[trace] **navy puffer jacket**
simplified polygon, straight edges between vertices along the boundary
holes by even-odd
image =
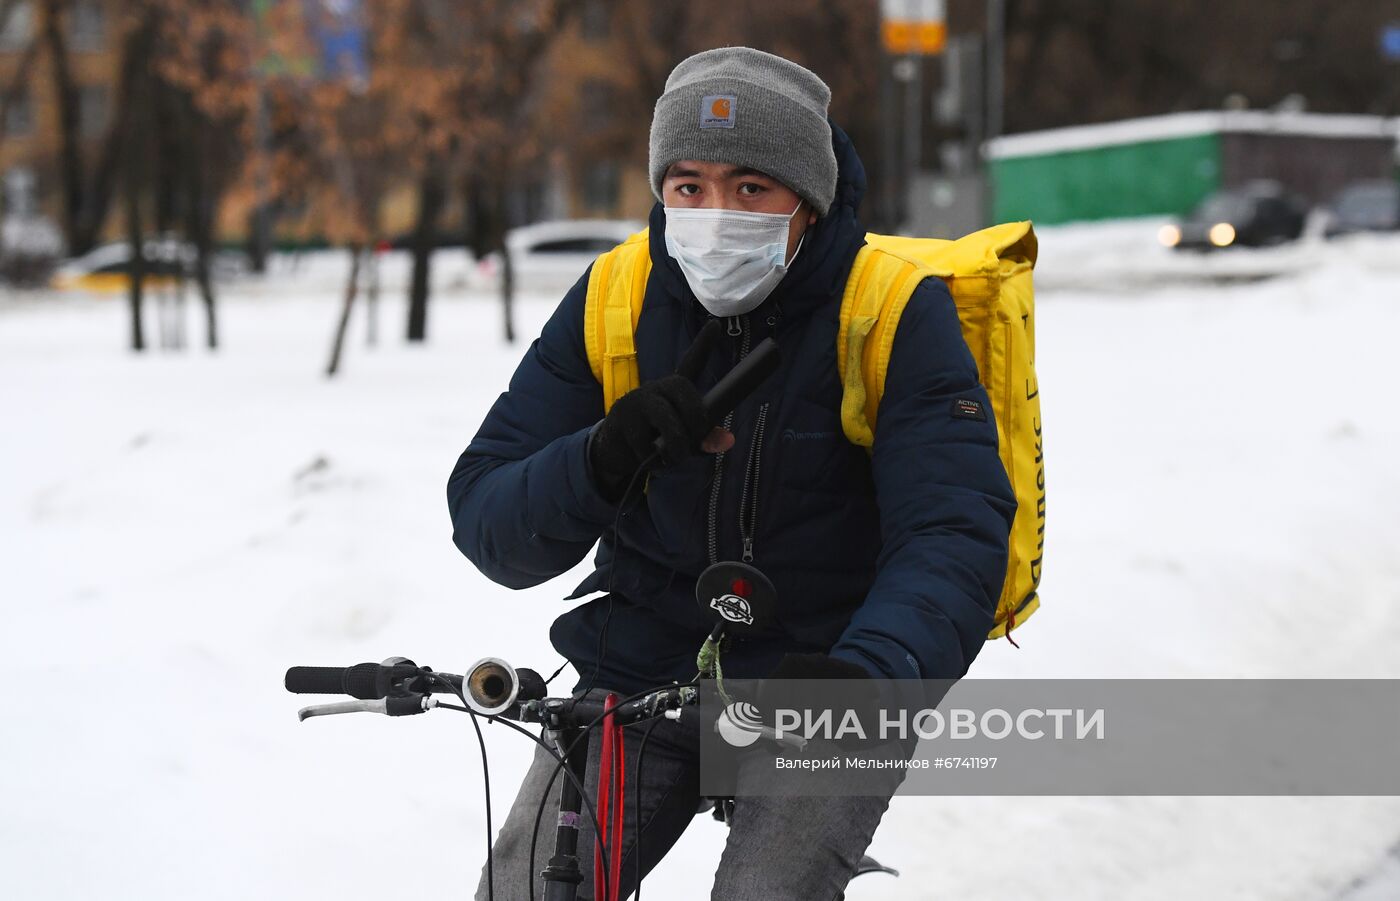
[[[872,454],[848,442],[841,429],[836,339],[842,288],[865,233],[856,216],[865,187],[864,168],[845,134],[832,127],[840,174],[836,202],[809,230],[790,271],[762,306],[736,323],[744,334],[728,338],[697,383],[703,392],[750,346],[773,334],[783,351],[782,367],[733,413],[734,449],[722,455],[703,454],[651,475],[645,495],[621,516],[616,547],[611,536],[616,509],[601,497],[590,478],[586,447],[589,429],[604,416],[601,387],[591,373],[582,336],[587,274],[568,293],[525,356],[450,476],[448,496],[457,547],[494,582],[517,588],[537,585],[575,566],[600,540],[595,571],[569,599],[611,590],[611,594],[576,605],[554,620],[552,643],[593,684],[627,693],[695,675],[695,655],[709,630],[693,596],[697,576],[713,560],[739,560],[746,550],[779,590],[778,636],[736,642],[724,652],[725,675],[761,678],[789,651],[826,652],[889,678],[961,678],[984,643],[1004,577],[1008,535],[1016,504],[998,455],[995,423],[953,416],[954,400],[972,399],[990,408],[945,285],[936,279],[923,282],[906,308],[895,339]],[[671,373],[709,315],[697,302],[664,245],[665,214],[658,204],[650,218],[651,273],[636,334],[639,369],[644,382]],[[598,652],[606,616],[606,647]]]

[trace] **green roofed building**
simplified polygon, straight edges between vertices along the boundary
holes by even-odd
[[[987,146],[993,190],[993,221],[1031,219],[1041,224],[1151,215],[1185,214],[1211,192],[1260,179],[1272,179],[1314,203],[1325,201],[1345,184],[1356,179],[1395,177],[1397,121],[1374,116],[1315,114],[1297,112],[1225,111],[1177,114],[1003,136]]]

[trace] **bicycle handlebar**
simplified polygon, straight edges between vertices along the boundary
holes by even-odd
[[[360,700],[309,706],[299,710],[299,719],[342,713],[369,712],[398,716],[418,714],[439,705],[430,695],[434,693],[461,694],[472,713],[543,725],[551,729],[581,728],[600,721],[605,713],[602,699],[545,697],[545,682],[534,669],[514,668],[499,658],[486,658],[474,664],[465,677],[421,667],[404,658],[391,658],[382,664],[365,663],[350,667],[293,667],[287,670],[284,683],[289,692],[307,694],[347,694]],[[611,712],[616,723],[626,725],[657,717],[678,718],[683,707],[698,705],[700,692],[692,685],[664,685],[615,707]],[[808,740],[792,733],[777,734],[766,724],[757,729],[760,735],[802,751]]]
[[[486,658],[473,665],[464,676],[434,671],[403,658],[391,658],[382,664],[364,663],[349,667],[290,667],[283,681],[288,691],[301,694],[344,694],[359,700],[310,706],[300,710],[299,718],[354,712],[373,712],[392,716],[413,715],[438,705],[429,695],[435,693],[462,694],[470,709],[477,714],[542,724],[552,728],[581,727],[604,717],[603,700],[586,698],[546,698],[545,682],[534,669],[514,668],[500,659]],[[615,721],[625,725],[658,716],[675,716],[681,707],[698,703],[698,693],[692,686],[662,686],[642,697],[621,704],[612,710]]]

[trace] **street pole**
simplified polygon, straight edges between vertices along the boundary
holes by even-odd
[[[985,221],[991,223],[995,221],[995,188],[987,145],[1001,134],[1003,126],[1004,104],[1004,74],[1005,0],[986,0],[986,27],[985,114],[986,124],[980,156],[982,161],[984,185]]]
[[[880,112],[882,189],[881,202],[882,229],[893,232],[898,223],[897,200],[898,185],[899,157],[897,140],[893,66],[895,61],[894,56],[882,48],[880,54]]]
[[[905,160],[903,194],[906,208],[910,207],[910,197],[917,180],[921,159],[923,124],[922,111],[922,57],[917,52],[911,52],[904,61],[907,69],[905,116]],[[906,209],[905,225],[913,218],[913,209]]]

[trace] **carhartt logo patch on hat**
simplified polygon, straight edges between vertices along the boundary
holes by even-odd
[[[699,128],[733,128],[735,124],[735,117],[736,95],[709,95],[701,99]]]

